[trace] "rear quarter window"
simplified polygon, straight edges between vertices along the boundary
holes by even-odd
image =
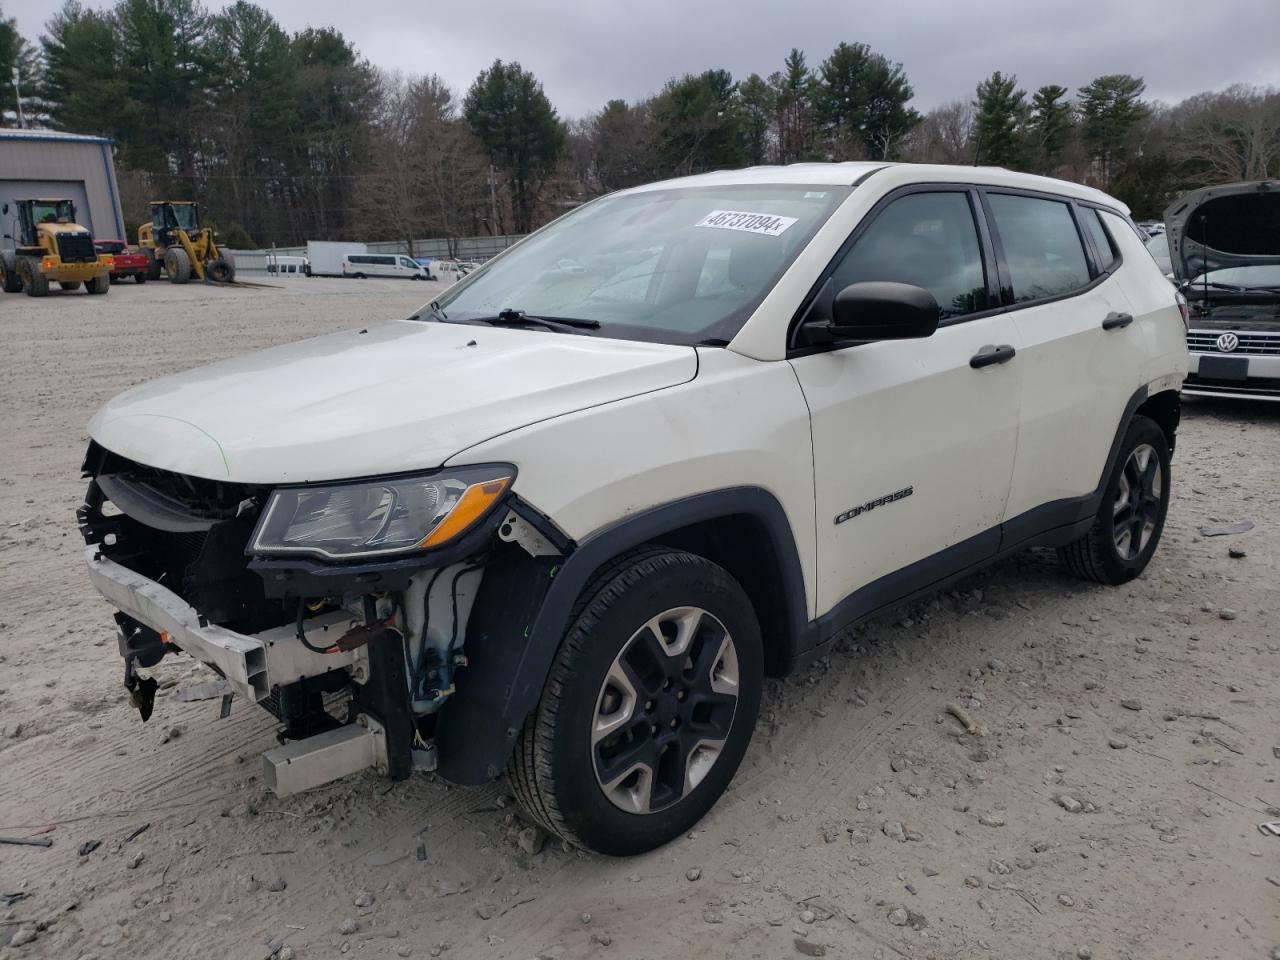
[[[1090,235],[1098,257],[1100,270],[1108,271],[1118,258],[1114,244],[1107,230],[1101,221],[1100,213],[1096,209],[1085,208],[1080,211],[1086,229]]]

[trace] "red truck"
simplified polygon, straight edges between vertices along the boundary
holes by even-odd
[[[113,266],[109,278],[114,282],[132,276],[138,284],[146,283],[150,259],[146,254],[129,251],[125,243],[119,240],[95,240],[94,245],[98,252],[111,254],[113,258]]]

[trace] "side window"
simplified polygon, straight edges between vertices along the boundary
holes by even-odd
[[[1080,212],[1084,223],[1091,236],[1094,246],[1098,252],[1100,270],[1106,271],[1115,263],[1117,256],[1114,246],[1097,210],[1089,208],[1081,208]]]
[[[852,283],[868,281],[890,281],[916,285],[931,291],[938,303],[941,318],[955,317],[987,309],[987,288],[979,238],[967,193],[943,191],[912,194],[899,198],[883,209],[834,270],[833,284],[837,292]]]
[[[1021,303],[1066,294],[1088,285],[1091,279],[1083,246],[1068,203],[1032,197],[991,193],[988,198],[1009,271],[1015,302]]]

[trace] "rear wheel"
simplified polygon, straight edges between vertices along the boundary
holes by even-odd
[[[148,278],[147,274],[143,272],[138,273],[134,274],[134,279],[137,284],[142,284],[146,282]]]
[[[172,247],[166,251],[164,261],[165,272],[171,282],[180,284],[189,282],[192,269],[190,260],[184,249]]]
[[[25,256],[18,261],[18,270],[22,283],[23,288],[29,297],[42,297],[47,295],[49,287],[48,277],[40,271],[37,260]]]
[[[1136,416],[1128,427],[1112,474],[1108,479],[1099,511],[1089,532],[1078,540],[1058,549],[1059,557],[1073,574],[1084,579],[1112,585],[1122,584],[1138,576],[1153,556],[1161,535],[1170,499],[1170,460],[1167,439],[1158,424],[1145,416]]]
[[[85,284],[89,294],[97,295],[108,293],[110,288],[110,278],[109,274],[104,274],[90,279]]]
[[[600,573],[583,593],[548,678],[539,706],[526,724],[508,775],[525,812],[548,830],[577,845],[610,855],[636,855],[676,838],[706,814],[728,786],[747,748],[758,712],[763,672],[762,639],[750,602],[738,583],[722,568],[704,558],[676,550],[654,548],[626,556]]]
[[[151,255],[146,270],[146,279],[153,280],[159,280],[163,274],[163,265],[160,259],[155,256],[152,250]],[[143,282],[140,277],[140,282]]]
[[[8,293],[14,293],[22,291],[22,281],[15,269],[9,269],[6,265],[2,257],[0,257],[0,289]]]
[[[234,269],[225,261],[220,259],[211,261],[206,266],[206,276],[209,280],[220,283],[231,282],[234,276]]]

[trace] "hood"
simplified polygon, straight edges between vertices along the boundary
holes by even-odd
[[[1191,280],[1208,271],[1237,267],[1280,265],[1280,181],[1255,181],[1207,187],[1184,195],[1167,208],[1164,215],[1175,277],[1181,281]]]
[[[256,484],[333,480],[434,468],[472,445],[534,422],[686,382],[697,374],[697,354],[692,347],[615,340],[546,331],[413,321],[400,321],[281,346],[170,376],[130,389],[107,403],[91,420],[88,432],[102,447],[138,462],[177,473]]]

